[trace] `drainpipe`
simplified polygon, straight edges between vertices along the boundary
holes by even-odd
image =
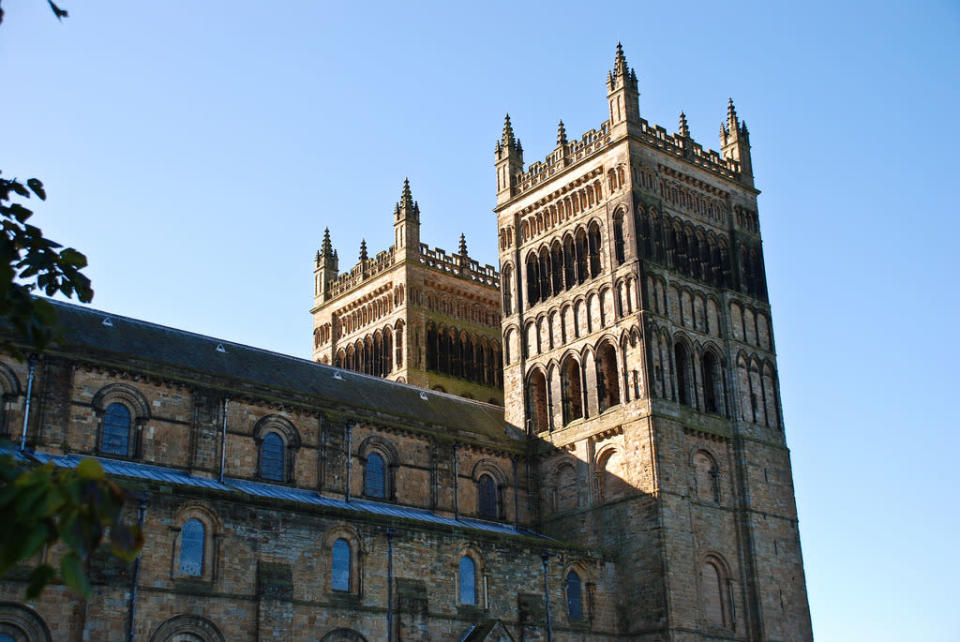
[[[388,642],[393,642],[393,562],[393,538],[396,532],[392,527],[387,530],[388,556],[388,602],[387,607],[388,629]]]
[[[547,642],[552,642],[552,632],[549,595],[548,578],[548,560],[551,555],[548,551],[543,551],[541,554],[543,568],[544,584],[544,594],[546,618],[547,636]]]
[[[459,519],[459,477],[458,454],[459,443],[455,443],[453,447],[454,480],[454,497],[455,519]]]
[[[35,353],[30,355],[28,362],[28,378],[26,396],[24,410],[24,417],[19,449],[24,450],[26,443],[28,424],[31,406],[32,388],[35,377],[35,371],[38,358]]]
[[[348,423],[346,427],[346,478],[345,501],[350,502],[351,478],[351,447],[352,425]]]
[[[513,475],[513,488],[515,515],[514,523],[515,529],[519,529],[519,511],[518,488],[518,456],[514,455],[512,459]]]
[[[129,626],[127,636],[127,642],[133,642],[135,629],[135,619],[138,594],[138,584],[142,555],[142,551],[138,555],[135,561],[132,582],[129,611]],[[144,522],[146,506],[146,500],[141,500],[139,505],[138,516],[138,524],[142,532]]]
[[[223,406],[222,410],[223,414],[221,441],[221,450],[220,467],[218,480],[221,484],[224,480],[225,462],[225,452],[227,432],[227,423],[228,425],[227,415],[229,399],[229,396],[225,396],[223,402]]]

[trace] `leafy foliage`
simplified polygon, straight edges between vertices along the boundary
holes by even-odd
[[[139,526],[126,524],[121,518],[126,492],[107,478],[100,463],[90,458],[82,460],[76,469],[56,468],[51,462],[26,471],[10,454],[0,457],[0,542],[0,578],[19,562],[31,558],[60,540],[66,550],[59,559],[59,576],[65,584],[76,589],[86,598],[90,593],[90,584],[85,570],[87,562],[108,530],[111,552],[124,561],[131,561],[137,556],[144,541]],[[34,567],[30,574],[26,594],[27,600],[37,597],[46,585],[58,575],[58,570],[46,562]]]
[[[44,237],[41,230],[28,222],[34,212],[13,200],[17,197],[30,198],[32,194],[43,200],[47,197],[42,182],[35,178],[28,179],[25,186],[22,182],[0,178],[0,274],[0,317],[12,326],[16,334],[36,351],[42,351],[55,336],[55,310],[49,302],[34,297],[33,292],[40,291],[49,296],[59,292],[69,297],[75,295],[82,302],[91,302],[93,295],[90,281],[81,271],[87,264],[86,256],[71,247],[64,248],[58,243]],[[21,358],[21,351],[5,339],[2,347]]]

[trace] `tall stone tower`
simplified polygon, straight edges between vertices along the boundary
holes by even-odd
[[[555,150],[523,170],[522,149],[508,118],[495,151],[503,313],[505,419],[530,434],[538,487],[531,492],[543,532],[601,550],[612,564],[597,572],[618,585],[620,630],[633,640],[812,640],[788,449],[784,438],[777,373],[747,128],[730,104],[721,132],[722,152],[707,150],[693,140],[683,113],[675,135],[641,118],[636,76],[619,45],[606,85],[610,120],[570,142],[561,121]]]
[[[468,254],[466,239],[461,235],[457,253],[448,253],[420,242],[420,206],[413,198],[409,180],[404,180],[400,199],[393,208],[394,244],[371,257],[363,240],[357,265],[340,274],[338,257],[327,230],[314,264],[315,286],[313,314],[314,336],[313,357],[316,361],[351,370],[500,405],[502,400],[499,293],[499,274],[491,265],[481,265]]]

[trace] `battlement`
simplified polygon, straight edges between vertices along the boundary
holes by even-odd
[[[335,298],[347,292],[388,269],[395,264],[395,251],[393,245],[388,249],[377,253],[374,258],[362,259],[348,272],[343,273],[335,280],[330,283],[329,298]]]
[[[499,289],[500,283],[500,274],[493,266],[489,265],[480,266],[479,262],[461,254],[448,254],[441,248],[431,248],[425,244],[421,243],[419,248],[420,262],[428,267],[440,270],[461,278]]]
[[[559,146],[542,161],[531,163],[526,171],[516,177],[516,196],[537,186],[567,168],[593,156],[609,146],[611,141],[610,122],[606,121],[597,129],[592,129],[585,133],[581,138]],[[708,171],[735,180],[739,177],[741,169],[737,161],[723,158],[721,154],[714,150],[705,149],[691,138],[676,134],[669,134],[666,129],[658,125],[650,125],[647,120],[640,118],[638,131],[641,140],[651,146],[687,160],[693,164]]]

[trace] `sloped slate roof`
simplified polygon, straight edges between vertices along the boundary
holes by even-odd
[[[453,518],[435,514],[429,510],[367,500],[347,500],[322,495],[315,491],[255,481],[227,478],[222,482],[212,479],[194,476],[181,470],[137,462],[99,457],[90,457],[100,462],[106,473],[112,476],[161,482],[175,486],[185,486],[211,489],[241,495],[278,499],[302,504],[416,521],[436,525],[507,535],[517,535],[542,539],[550,539],[529,529],[504,523],[465,518]],[[88,456],[76,454],[57,455],[39,451],[29,451],[25,453],[11,447],[0,447],[0,454],[12,454],[21,462],[33,460],[42,463],[53,462],[57,467],[76,468],[80,461]]]
[[[326,407],[347,407],[480,434],[497,439],[505,439],[504,413],[500,407],[328,366],[307,360],[84,307],[51,300],[58,313],[58,322],[65,335],[56,349],[69,354],[71,348],[79,348],[124,367],[149,371],[153,365],[189,370],[222,379],[227,390],[243,382],[272,389],[280,393],[293,393],[294,400]]]

